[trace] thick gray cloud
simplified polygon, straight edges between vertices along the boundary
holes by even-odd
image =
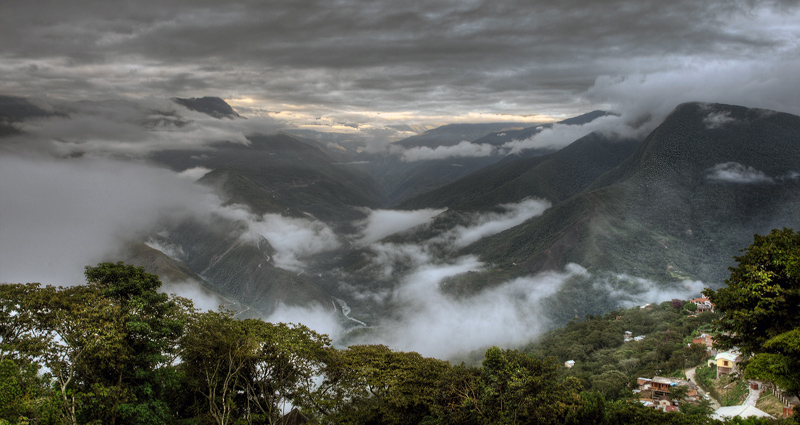
[[[610,84],[621,78],[676,72],[684,82],[709,77],[693,72],[699,66],[725,81],[751,65],[763,65],[766,73],[751,82],[792,92],[799,90],[781,80],[792,57],[798,57],[798,1],[692,1],[622,0],[549,2],[541,1],[436,0],[427,2],[333,1],[214,2],[178,0],[167,3],[150,0],[128,3],[90,1],[60,2],[11,0],[0,17],[0,92],[19,95],[47,95],[60,98],[106,97],[116,94],[142,96],[155,92],[172,96],[218,95],[230,99],[251,99],[262,108],[289,114],[300,122],[323,116],[347,115],[360,123],[395,120],[395,113],[408,121],[447,121],[471,113],[522,115],[544,113],[557,117],[583,112],[599,104],[620,107]]]
[[[0,283],[37,281],[47,284],[70,285],[83,283],[83,267],[113,258],[124,243],[150,231],[165,218],[178,220],[201,211],[207,211],[220,202],[218,198],[200,186],[169,171],[140,163],[96,158],[80,158],[58,161],[48,158],[5,156],[0,156],[0,277]]]

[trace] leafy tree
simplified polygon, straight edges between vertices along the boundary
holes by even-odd
[[[37,327],[47,333],[47,342],[40,354],[41,361],[50,371],[53,377],[56,393],[64,420],[68,423],[75,424],[99,417],[112,418],[115,405],[123,398],[118,392],[110,391],[93,379],[99,370],[111,367],[121,360],[118,355],[124,336],[120,333],[119,310],[95,291],[85,286],[58,288],[48,286],[32,294],[26,301],[26,305],[36,313]],[[105,407],[99,408],[97,402],[102,397]]]
[[[182,366],[190,383],[190,387],[200,394],[201,398],[195,406],[195,413],[201,417],[205,416],[219,425],[231,424],[234,419],[233,415],[236,408],[235,399],[238,390],[242,388],[241,381],[243,377],[241,371],[245,368],[249,353],[255,349],[254,342],[248,339],[241,322],[234,320],[229,312],[216,312],[196,313],[188,323],[187,330],[181,341],[181,356],[183,360]]]
[[[630,389],[626,385],[629,381],[629,377],[625,374],[619,371],[611,369],[597,375],[592,376],[590,380],[593,389],[600,392],[605,398],[614,399],[618,398],[625,394],[630,394]]]
[[[429,414],[438,395],[436,389],[443,375],[450,368],[447,363],[437,359],[425,358],[414,352],[396,352],[383,345],[352,346],[340,352],[339,367],[343,368],[345,378],[339,382],[346,387],[345,397],[350,401],[336,414],[329,416],[328,420],[339,423],[418,424]]]
[[[744,250],[744,254],[735,258],[739,265],[731,269],[731,276],[726,281],[727,286],[715,291],[706,289],[705,293],[722,315],[714,324],[719,333],[717,343],[722,347],[739,347],[744,354],[754,354],[746,369],[746,376],[772,380],[788,391],[800,395],[800,365],[797,359],[800,352],[800,309],[796,308],[800,303],[800,234],[789,229],[774,230],[767,236],[755,235],[753,244]]]
[[[36,316],[38,312],[29,305],[28,300],[40,290],[40,285],[35,283],[27,284],[0,284],[0,361],[7,358],[17,359],[24,358],[29,360],[42,350],[47,339],[47,333],[37,326]]]
[[[109,395],[114,398],[115,408],[111,416],[111,423],[156,424],[165,422],[169,408],[163,400],[165,388],[164,377],[172,372],[171,364],[177,356],[177,343],[183,331],[187,315],[192,306],[189,301],[158,292],[161,283],[157,276],[146,272],[142,268],[119,263],[100,263],[95,267],[86,267],[85,273],[89,289],[95,290],[117,310],[116,329],[122,339],[119,345],[114,347],[114,361],[95,364],[93,370],[94,385],[109,389]],[[100,399],[100,403],[108,403]]]
[[[318,385],[318,380],[330,355],[330,339],[313,331],[302,325],[274,324],[252,319],[240,323],[251,342],[253,350],[247,354],[243,375],[244,390],[250,410],[260,412],[259,416],[274,423],[289,406],[302,406],[312,410],[323,403],[320,399],[329,392],[327,382]]]
[[[549,424],[559,424],[564,422],[568,415],[580,405],[579,391],[581,387],[574,378],[562,379],[559,375],[560,365],[552,359],[544,360],[513,350],[503,350],[497,347],[492,347],[487,350],[479,375],[463,383],[460,393],[462,398],[461,405],[471,417],[471,422],[482,424],[522,424],[526,423]]]
[[[185,316],[191,302],[156,292],[160,285],[157,276],[146,273],[143,269],[118,263],[103,263],[86,269],[87,285],[64,288],[42,287],[37,284],[3,286],[0,290],[0,314],[11,318],[2,325],[2,354],[44,365],[52,377],[55,399],[60,407],[63,422],[72,424],[95,421],[112,424],[152,424],[165,423],[169,409],[164,401],[165,377],[174,368],[170,365],[175,359],[177,338],[182,333]]]

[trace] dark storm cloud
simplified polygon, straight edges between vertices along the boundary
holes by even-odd
[[[0,92],[23,95],[48,93],[61,97],[122,93],[135,96],[158,90],[168,96],[220,95],[227,98],[250,97],[275,105],[313,105],[321,110],[418,111],[427,116],[449,115],[478,110],[494,113],[537,113],[568,114],[587,109],[593,100],[581,98],[600,76],[616,76],[678,69],[686,63],[712,63],[734,59],[780,63],[782,57],[797,56],[797,1],[767,2],[628,0],[582,1],[450,1],[406,2],[337,0],[333,1],[213,2],[193,1],[79,2],[14,2],[4,6],[0,22]]]

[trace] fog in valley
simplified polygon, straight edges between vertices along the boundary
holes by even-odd
[[[495,268],[474,256],[461,253],[462,248],[535,218],[552,206],[548,200],[529,198],[518,203],[497,205],[490,211],[459,214],[452,220],[447,209],[400,210],[384,209],[361,209],[364,218],[350,222],[345,233],[311,216],[295,217],[271,213],[258,215],[242,204],[224,203],[224,194],[195,181],[214,170],[200,166],[172,172],[148,160],[149,152],[188,147],[214,154],[214,141],[225,140],[247,146],[250,134],[273,130],[278,123],[263,119],[217,120],[171,103],[151,100],[141,103],[126,102],[68,105],[69,115],[60,114],[57,106],[41,105],[54,114],[24,122],[21,134],[7,139],[0,161],[0,281],[71,285],[82,284],[83,266],[120,259],[129,242],[136,239],[178,261],[187,261],[186,247],[170,241],[170,229],[188,219],[230,233],[239,243],[257,246],[265,239],[273,251],[263,261],[297,275],[313,274],[341,298],[329,305],[279,306],[264,319],[304,323],[344,344],[379,343],[429,356],[455,358],[492,345],[507,346],[522,345],[553,325],[547,306],[568,279],[592,280],[594,287],[624,307],[698,295],[704,286],[703,282],[672,282],[666,287],[635,276],[593,276],[579,264],[571,264],[564,269],[509,279],[467,296],[447,293],[448,278]],[[625,123],[626,115],[604,117],[583,126],[553,126],[530,139],[510,142],[489,152],[474,152],[470,155],[501,155],[534,147],[560,147],[594,130],[629,136],[642,132]],[[166,282],[163,289],[193,299],[197,307],[210,310],[232,301],[205,290],[196,282]],[[458,157],[469,142],[450,147],[433,149],[412,148],[399,153],[395,145],[385,152],[406,161],[445,156]],[[356,249],[363,260],[356,268],[327,270],[316,261]],[[757,177],[754,171],[729,165],[713,171],[712,178]],[[634,285],[637,290],[614,288],[620,280]],[[437,218],[449,224],[431,227]]]

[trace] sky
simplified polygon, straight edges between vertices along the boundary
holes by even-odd
[[[0,94],[59,100],[218,96],[229,102],[242,116],[276,118],[288,127],[367,133],[394,124],[442,124],[456,122],[553,121],[597,109],[614,110],[624,114],[634,110],[663,115],[682,101],[724,102],[800,113],[800,1],[671,0],[531,1],[432,0],[421,2],[332,0],[220,1],[191,0],[118,2],[81,0],[67,2],[6,0],[0,8]]]

